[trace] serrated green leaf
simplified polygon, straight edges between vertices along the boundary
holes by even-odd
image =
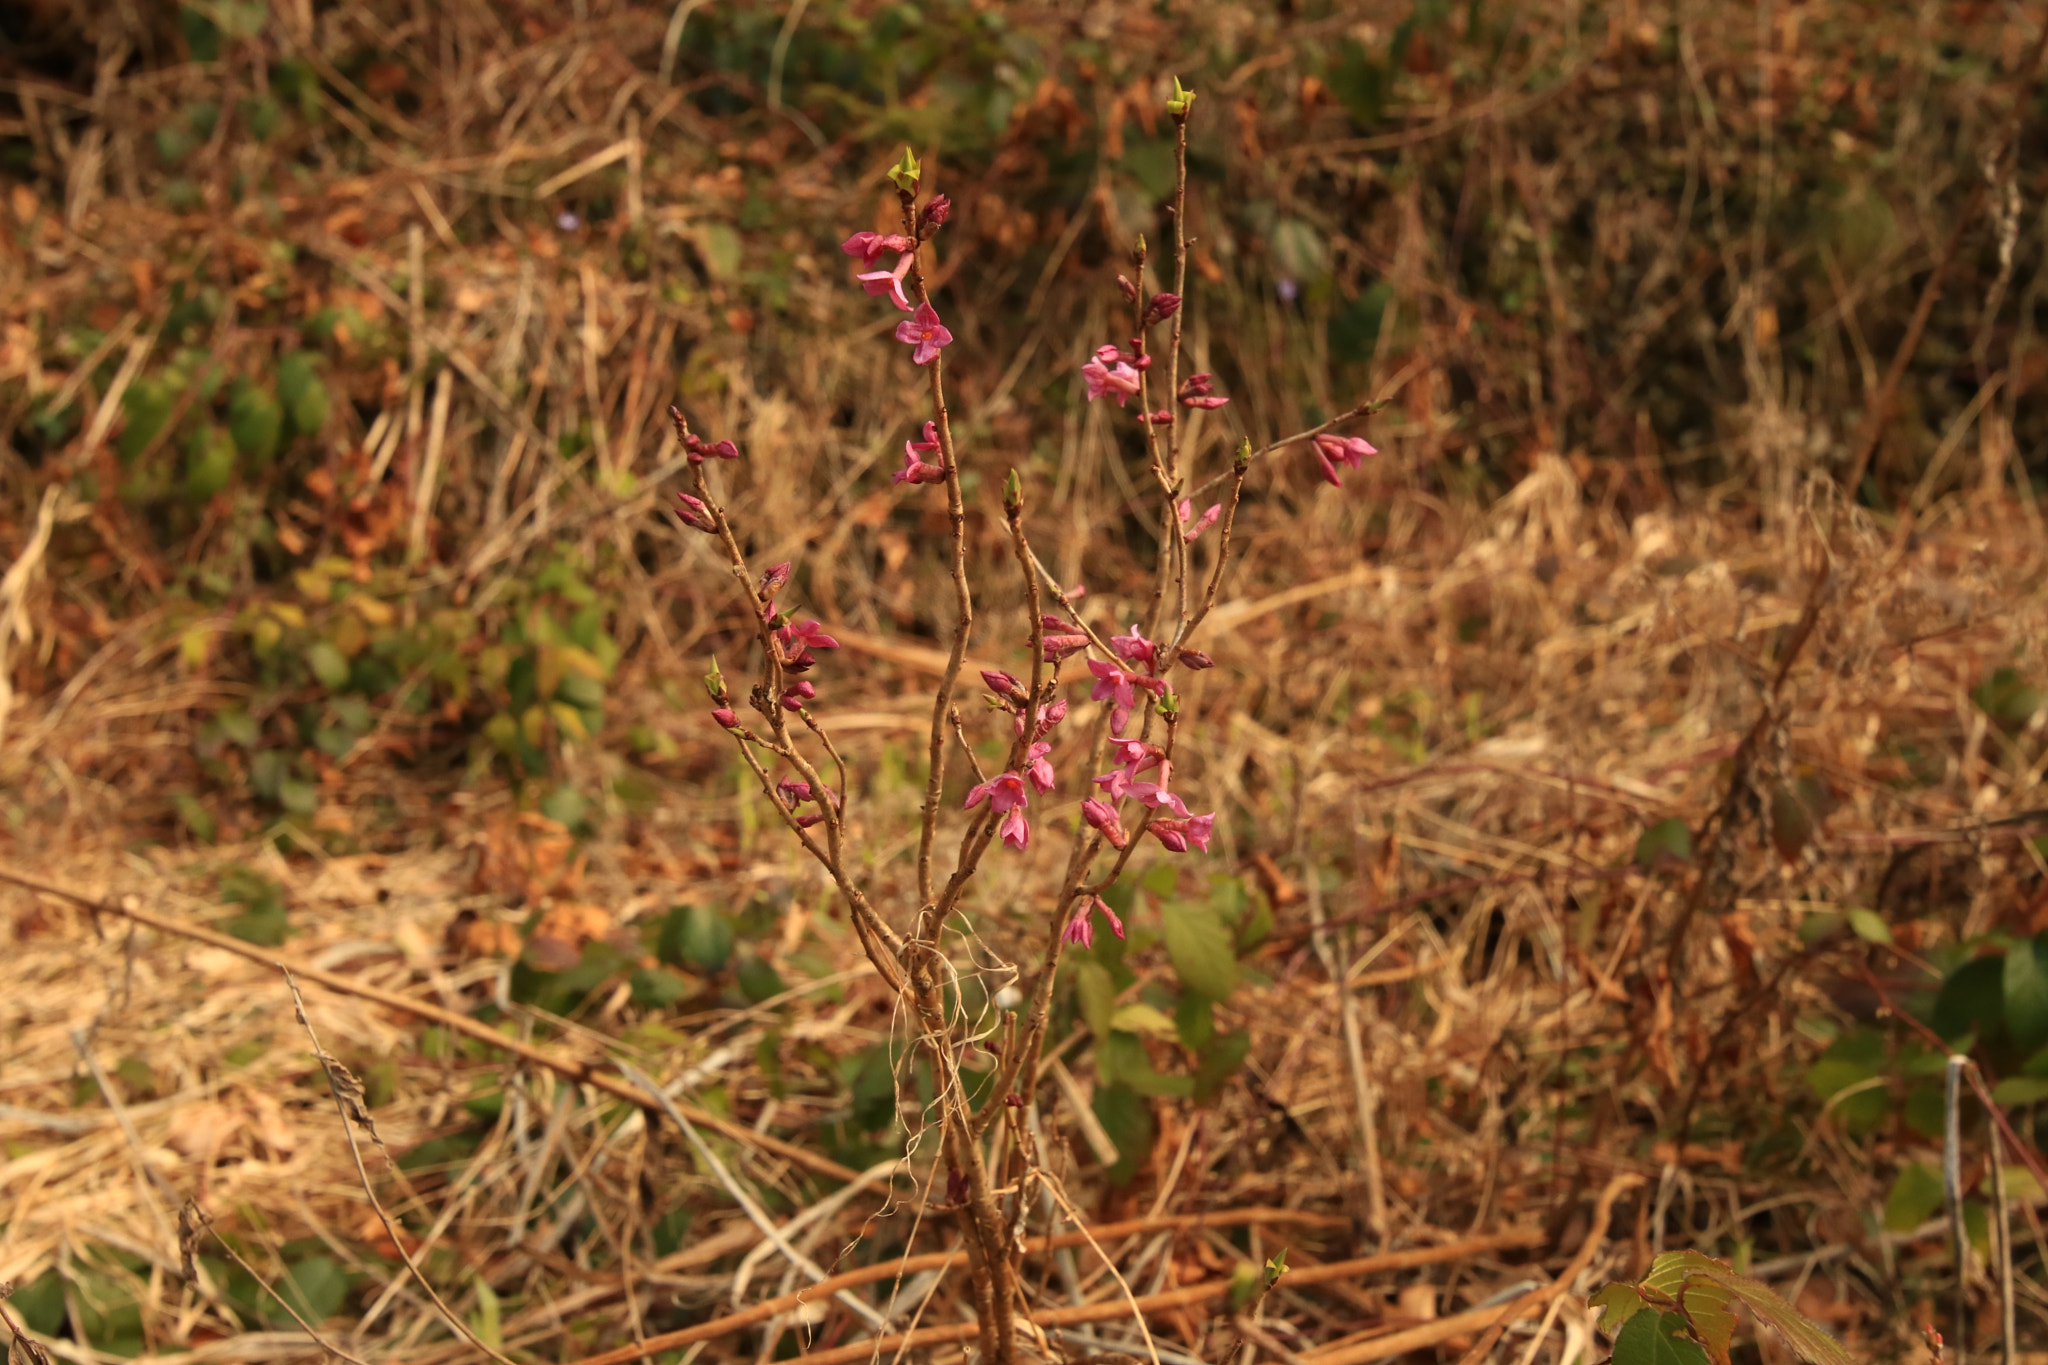
[[[1629,1319],[1645,1309],[1646,1304],[1634,1285],[1617,1281],[1604,1287],[1588,1300],[1588,1307],[1602,1310],[1597,1329],[1610,1336],[1615,1335]]]
[[[1227,999],[1239,984],[1239,969],[1229,933],[1213,906],[1203,903],[1189,903],[1165,908],[1162,918],[1165,942],[1177,975],[1183,986],[1218,1002]]]
[[[1633,1314],[1617,1333],[1612,1354],[1612,1365],[1712,1365],[1706,1350],[1689,1335],[1685,1318],[1679,1314],[1649,1310]]]
[[[2048,1042],[2048,934],[2013,945],[2006,953],[2002,973],[2004,1022],[2014,1042],[2023,1049],[2031,1050]]]
[[[1681,1310],[1689,1323],[1692,1335],[1704,1346],[1715,1365],[1729,1365],[1730,1351],[1736,1319],[1730,1308],[1731,1292],[1728,1286],[1712,1276],[1692,1275],[1686,1280],[1679,1296]]]
[[[1747,1306],[1756,1319],[1779,1333],[1793,1350],[1812,1365],[1855,1365],[1848,1353],[1823,1330],[1807,1320],[1767,1286],[1751,1278],[1735,1274],[1725,1263],[1691,1250],[1660,1255],[1641,1284],[1644,1289],[1677,1296],[1691,1290],[1695,1280],[1716,1284]],[[1618,1365],[1630,1365],[1623,1357],[1618,1338],[1614,1358]]]

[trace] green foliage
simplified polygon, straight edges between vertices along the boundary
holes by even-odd
[[[1669,864],[1682,864],[1690,861],[1693,854],[1693,844],[1690,830],[1682,819],[1670,817],[1651,826],[1639,837],[1632,859],[1638,867],[1650,869]]]
[[[223,900],[242,907],[241,913],[226,922],[222,928],[234,936],[262,946],[275,947],[283,943],[290,930],[283,886],[244,866],[236,863],[223,873],[220,882],[220,895]]]
[[[730,917],[692,905],[681,905],[672,908],[661,924],[656,953],[662,963],[715,975],[724,969],[730,956],[734,940],[734,926]]]
[[[1733,1309],[1738,1301],[1757,1321],[1773,1329],[1808,1365],[1852,1365],[1851,1358],[1833,1338],[1801,1315],[1762,1282],[1735,1273],[1725,1263],[1689,1250],[1658,1255],[1642,1282],[1608,1284],[1588,1301],[1602,1312],[1599,1329],[1614,1337],[1613,1361],[1618,1365],[1729,1365],[1736,1319]]]

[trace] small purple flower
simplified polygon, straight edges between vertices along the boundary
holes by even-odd
[[[1150,667],[1156,660],[1156,644],[1142,636],[1137,626],[1133,625],[1128,634],[1110,637],[1109,643],[1118,655],[1129,661]]]
[[[1089,906],[1083,904],[1072,914],[1062,934],[1062,938],[1065,943],[1085,948],[1092,948],[1094,939],[1092,916]]]
[[[929,303],[921,303],[912,318],[899,324],[894,334],[898,341],[914,347],[913,363],[920,366],[927,365],[937,358],[942,347],[953,342],[953,334],[944,326],[936,312]]]
[[[555,222],[559,230],[564,233],[571,233],[577,231],[581,225],[580,220],[576,214],[566,209],[557,214]]]
[[[818,693],[815,685],[808,681],[800,679],[785,690],[780,699],[780,704],[787,710],[794,712],[801,711],[805,702],[815,699]]]
[[[1030,836],[1030,828],[1023,809],[1019,807],[1013,809],[1005,815],[999,827],[999,834],[1002,841],[1013,850],[1021,851],[1028,847]]]

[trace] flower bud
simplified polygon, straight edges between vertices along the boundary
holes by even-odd
[[[1189,648],[1182,648],[1177,655],[1180,662],[1189,669],[1199,671],[1215,667],[1213,658],[1202,651]]]
[[[998,695],[1007,698],[1021,698],[1022,686],[1018,679],[1004,671],[994,670],[982,670],[981,676],[987,686]]]
[[[816,686],[807,680],[799,680],[784,690],[780,700],[784,709],[794,712],[802,709],[804,702],[815,699],[817,692]]]
[[[1116,278],[1117,286],[1127,302],[1135,302],[1139,296],[1138,288],[1130,279],[1120,273]]]
[[[1060,660],[1086,649],[1089,642],[1085,635],[1071,634],[1046,635],[1043,640],[1044,659],[1049,662]]]
[[[1014,518],[1021,510],[1023,501],[1021,477],[1013,467],[1006,478],[1003,491],[1004,505],[1006,512]]]
[[[1174,79],[1174,93],[1166,102],[1166,109],[1177,122],[1185,120],[1196,97],[1196,92],[1184,88],[1176,75]]]
[[[1088,824],[1102,833],[1107,841],[1115,848],[1122,849],[1128,845],[1128,837],[1113,806],[1099,799],[1091,797],[1084,800],[1081,807],[1084,818]]]
[[[728,698],[722,674],[715,659],[711,667],[702,680],[707,695],[716,703],[724,704]]]
[[[1181,303],[1181,296],[1170,292],[1162,292],[1153,296],[1147,305],[1143,315],[1144,325],[1149,327],[1170,318],[1179,310]]]
[[[757,587],[757,595],[764,600],[771,600],[791,579],[792,565],[788,562],[783,562],[771,567],[762,574]]]
[[[716,521],[708,506],[700,499],[685,493],[679,493],[676,514],[684,524],[707,533],[716,533]]]
[[[1174,415],[1168,409],[1161,409],[1138,415],[1137,420],[1141,423],[1149,425],[1164,426],[1172,425],[1175,420]]]
[[[734,711],[729,707],[718,707],[711,712],[712,718],[722,727],[729,730],[738,728],[738,720]]]
[[[902,156],[888,173],[888,177],[899,191],[906,194],[916,194],[921,178],[921,167],[913,151],[906,145]]]
[[[933,196],[925,205],[918,215],[917,222],[918,236],[923,237],[943,226],[949,219],[953,205],[949,197],[943,194]]]

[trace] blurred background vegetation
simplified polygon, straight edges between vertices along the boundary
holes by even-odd
[[[815,600],[929,632],[929,612],[904,589],[933,553],[911,504],[887,501],[886,443],[917,414],[835,243],[889,217],[877,173],[907,141],[961,206],[938,270],[971,446],[1070,495],[1123,477],[1077,458],[1075,366],[1109,332],[1104,281],[1141,231],[1160,241],[1171,167],[1160,90],[1175,72],[1203,95],[1193,136],[1195,351],[1236,398],[1227,421],[1258,439],[1301,427],[1386,388],[1399,400],[1375,432],[1414,494],[1482,506],[1555,453],[1597,502],[1628,517],[1682,492],[1766,512],[1818,473],[1884,512],[1981,478],[2031,494],[2048,470],[2048,407],[2024,401],[2042,373],[2042,129],[2002,136],[2040,97],[2015,75],[2033,37],[2013,5],[1721,4],[975,4],[329,4],[219,0],[178,6],[10,6],[0,156],[8,187],[0,389],[0,537],[25,544],[45,488],[60,488],[45,631],[12,660],[24,698],[59,689],[116,634],[185,680],[150,726],[190,717],[193,761],[140,807],[205,839],[257,809],[312,822],[324,774],[368,762],[421,772],[547,773],[561,737],[657,751],[662,735],[605,707],[621,656],[676,661],[730,626],[686,577],[676,537],[653,516],[669,400],[751,449],[742,484],[794,543],[810,522],[843,559]],[[1924,293],[1932,303],[1867,461],[1858,437]],[[1150,534],[1137,519],[1072,527],[1062,565],[1080,569],[1082,537]],[[1986,457],[1957,453],[1958,414]],[[12,797],[6,823],[47,819]]]

